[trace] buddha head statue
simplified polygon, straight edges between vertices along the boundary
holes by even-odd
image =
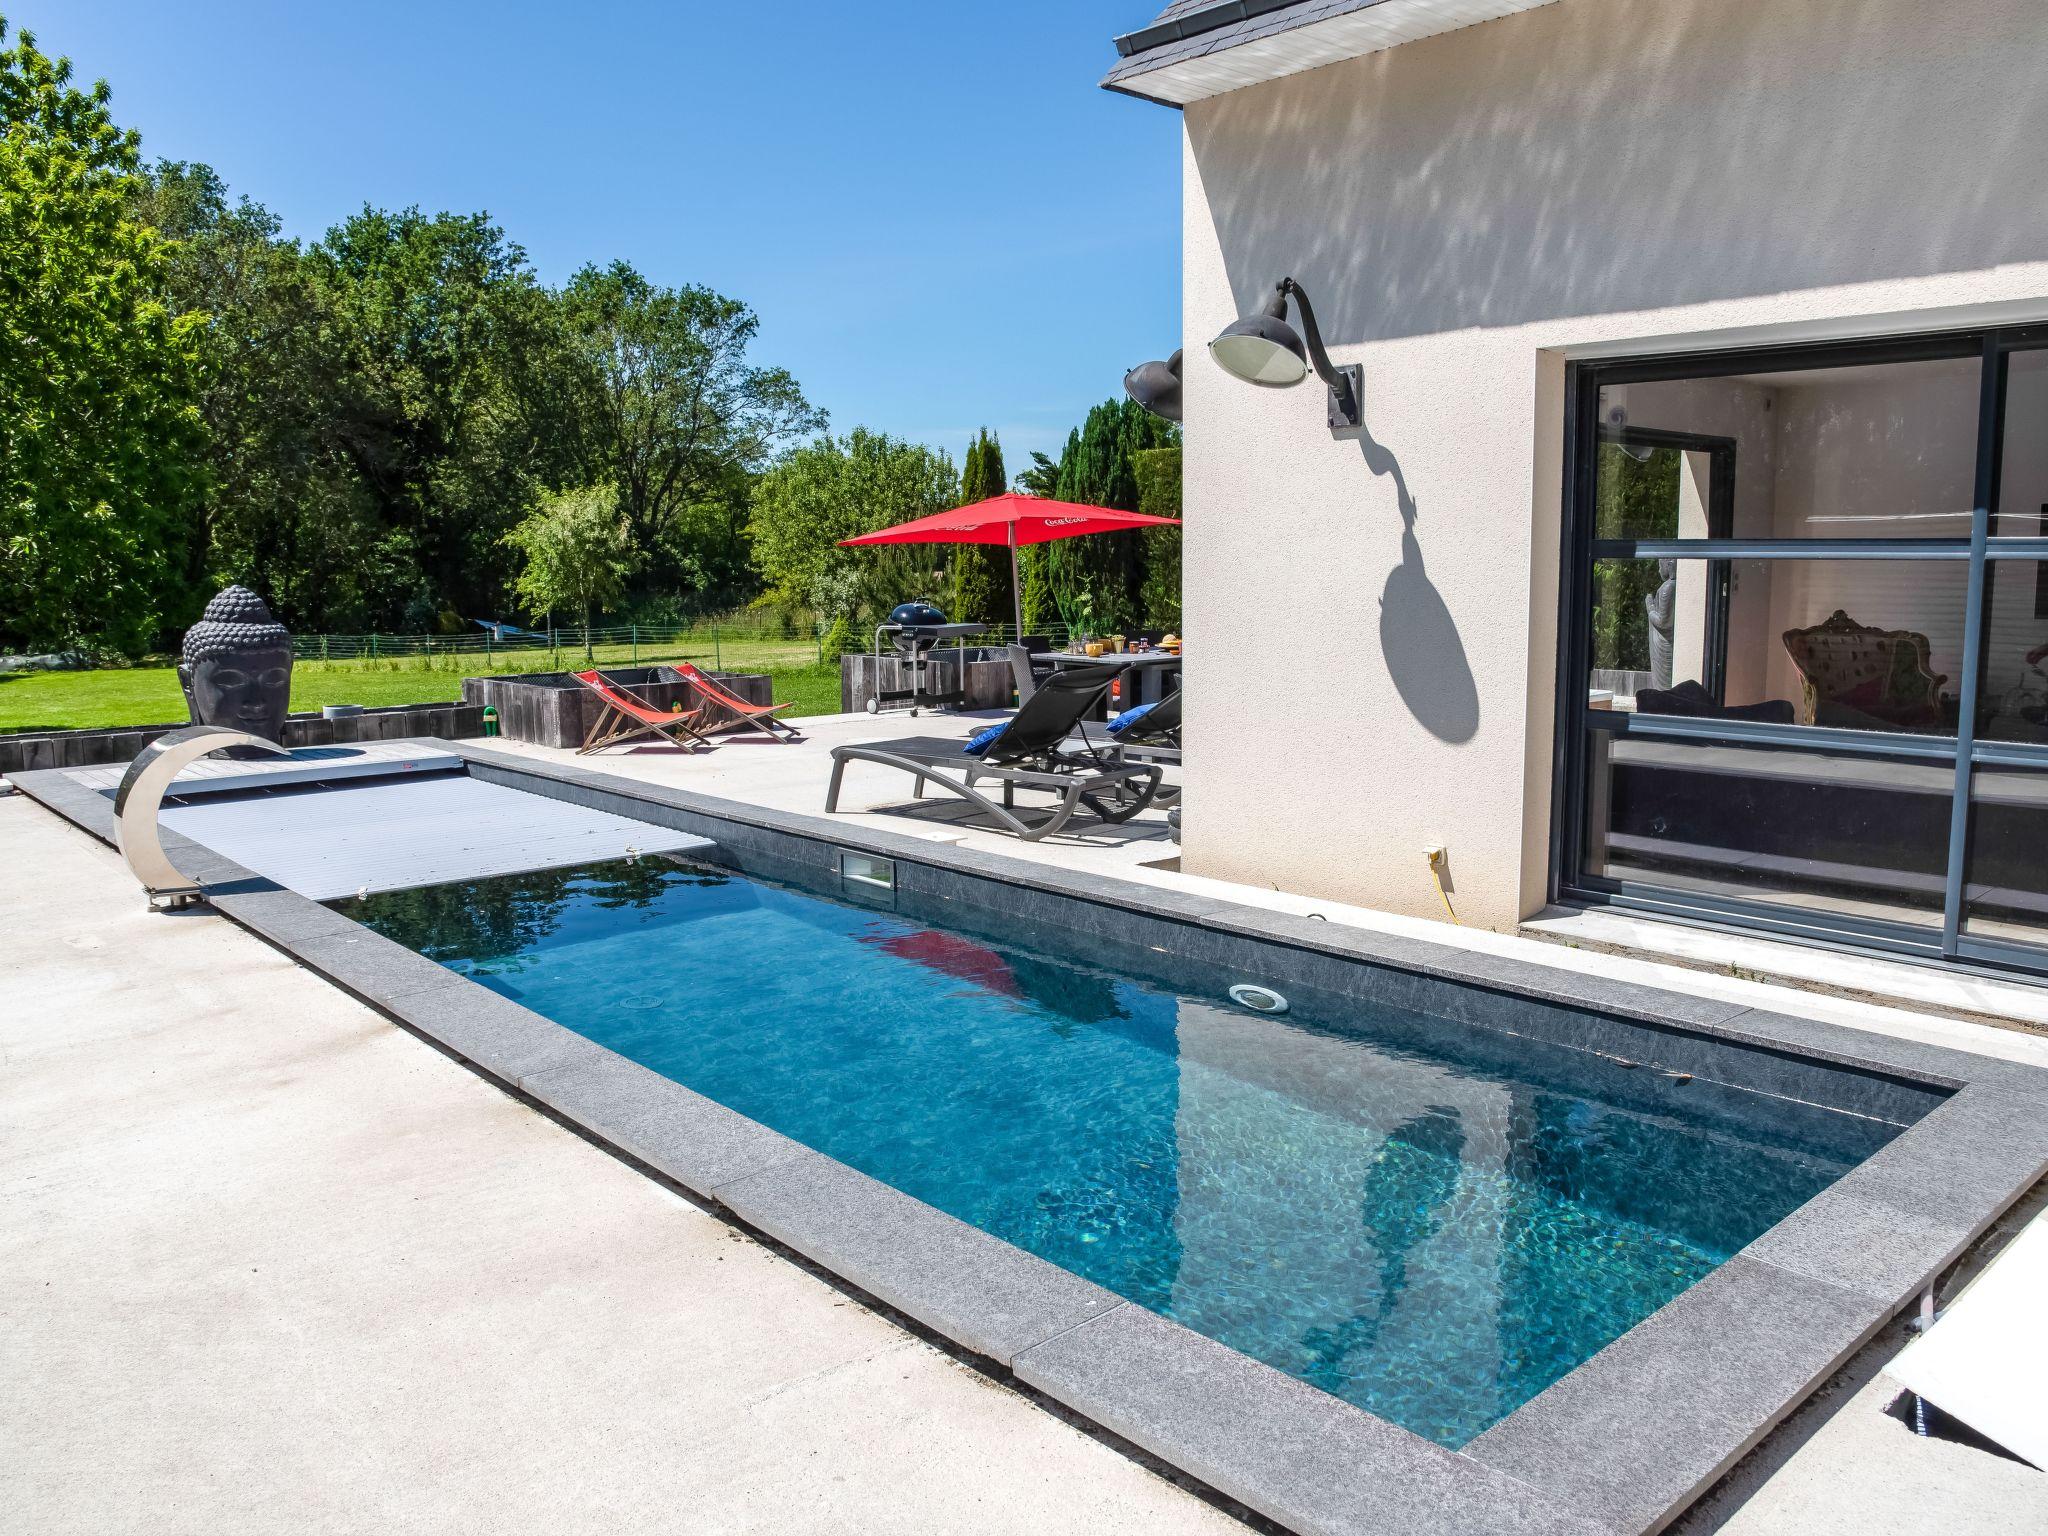
[[[280,744],[289,702],[292,656],[290,637],[258,595],[240,585],[230,585],[210,601],[201,620],[186,631],[179,672],[193,723],[241,729]]]

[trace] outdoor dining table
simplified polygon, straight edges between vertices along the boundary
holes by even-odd
[[[1164,651],[1138,651],[1106,654],[1096,657],[1065,651],[1052,651],[1033,655],[1033,664],[1047,664],[1057,667],[1090,666],[1120,666],[1130,671],[1130,681],[1119,704],[1126,708],[1159,701],[1174,687],[1183,659],[1179,653]]]

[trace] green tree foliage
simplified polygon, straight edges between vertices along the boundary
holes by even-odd
[[[338,389],[325,427],[376,508],[377,536],[373,568],[384,582],[372,621],[424,629],[444,607],[469,616],[493,608],[504,593],[505,571],[494,552],[525,506],[565,468],[549,454],[561,426],[547,411],[562,401],[546,370],[557,357],[555,315],[520,251],[486,216],[365,210],[334,228],[308,253]]]
[[[1673,449],[1656,449],[1640,460],[1613,443],[1599,448],[1595,498],[1596,538],[1669,538],[1677,536],[1681,455]],[[1591,665],[1596,669],[1647,671],[1652,667],[1646,601],[1664,580],[1657,560],[1609,560],[1595,562]]]
[[[663,289],[623,261],[577,272],[559,297],[563,318],[581,366],[576,445],[581,476],[617,485],[621,512],[635,544],[647,556],[649,579],[667,585],[719,586],[744,578],[748,485],[781,443],[800,433],[822,430],[826,421],[784,369],[753,365],[747,358],[760,322],[747,305],[698,286]]]
[[[132,218],[129,200],[138,181],[139,137],[113,124],[104,81],[85,92],[72,86],[70,63],[47,57],[25,31],[0,53],[0,644],[39,649],[80,642],[130,650],[147,645],[163,627],[189,621],[197,596],[188,579],[203,479],[192,321],[175,318],[163,302],[169,256],[164,239]]]
[[[1057,617],[1069,625],[1102,633],[1131,631],[1177,621],[1177,612],[1170,618],[1147,613],[1148,539],[1130,534],[1106,534],[1067,540],[1036,548],[1025,575],[1026,626],[1039,627]],[[1124,398],[1093,407],[1081,427],[1070,434],[1052,477],[1051,494],[1061,500],[1131,511],[1141,510],[1138,459],[1147,450],[1178,447],[1178,429]],[[1043,461],[1019,479],[1044,484]],[[1171,559],[1177,564],[1177,531],[1157,537],[1175,539]]]
[[[135,216],[172,238],[169,296],[174,309],[194,321],[201,364],[198,400],[209,488],[189,557],[191,579],[204,590],[231,580],[261,589],[287,625],[360,630],[387,610],[386,594],[419,587],[417,571],[387,537],[380,502],[357,472],[339,410],[343,372],[315,266],[296,243],[280,239],[277,218],[247,199],[232,207],[219,177],[204,165],[162,162],[133,190]]]
[[[537,508],[502,537],[525,558],[514,587],[529,610],[549,615],[568,613],[579,617],[585,633],[586,659],[592,655],[589,634],[593,614],[618,600],[635,565],[635,552],[614,486],[602,485],[543,495]]]
[[[247,198],[232,206],[220,179],[205,166],[163,162],[130,195],[135,216],[169,236],[172,309],[192,319],[202,363],[199,401],[211,487],[188,566],[200,587],[237,579],[266,591],[284,621],[303,630],[422,629],[500,613],[513,599],[504,535],[552,487],[611,484],[639,556],[635,610],[687,609],[694,594],[741,600],[756,587],[745,536],[751,480],[783,439],[823,423],[785,372],[746,361],[758,322],[744,305],[701,288],[660,289],[622,263],[581,271],[559,292],[540,285],[519,248],[484,216],[362,210],[308,248],[281,237],[277,219]]]
[[[949,455],[857,427],[846,438],[823,437],[787,453],[755,482],[749,528],[757,567],[775,599],[813,609],[828,625],[841,621],[857,630],[897,603],[929,590],[934,546],[912,545],[843,550],[837,541],[950,508],[957,503],[958,479]]]
[[[1136,536],[1144,541],[1141,604],[1144,628],[1179,630],[1182,624],[1182,530],[1178,528],[1149,529]],[[1178,445],[1140,450],[1133,458],[1138,490],[1138,511],[1148,515],[1177,518],[1182,517],[1182,447]]]
[[[1041,631],[1058,620],[1059,615],[1048,580],[1048,547],[1040,544],[1019,551],[1019,578],[1022,584],[1023,623],[1027,631]],[[1057,492],[1059,464],[1040,450],[1032,450],[1032,463],[1018,474],[1016,482],[1019,492],[1040,497],[1055,497]]]
[[[959,546],[953,551],[954,591],[952,618],[956,621],[1003,625],[1014,621],[1009,552],[1006,547],[973,544]],[[966,505],[1003,495],[1009,488],[999,440],[984,427],[968,448],[961,478],[960,503]]]

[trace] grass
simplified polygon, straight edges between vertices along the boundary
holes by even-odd
[[[173,665],[159,664],[100,670],[0,674],[0,732],[152,725],[184,722],[188,713]],[[343,703],[371,707],[446,702],[459,699],[464,676],[559,670],[584,665],[580,653],[565,649],[556,663],[545,650],[497,655],[327,662],[300,660],[294,667],[291,706],[295,713]],[[819,663],[813,641],[720,640],[715,651],[710,643],[662,651],[642,646],[637,655],[641,664],[686,658],[729,671],[766,672],[773,678],[774,698],[793,702],[792,716],[835,713],[840,706],[838,666]],[[596,648],[597,665],[626,666],[635,660],[628,646]]]

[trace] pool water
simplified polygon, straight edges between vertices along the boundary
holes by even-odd
[[[1138,1303],[1445,1446],[1459,1447],[1698,1280],[1883,1143],[1897,1128],[1576,1053],[1348,1000],[1301,999],[1285,1017],[1255,1015],[1226,1000],[1228,981],[1251,978],[1294,995],[1286,977],[1220,978],[1213,992],[1193,996],[912,918],[711,867],[643,860],[363,897],[336,907],[390,937],[747,1116]]]

